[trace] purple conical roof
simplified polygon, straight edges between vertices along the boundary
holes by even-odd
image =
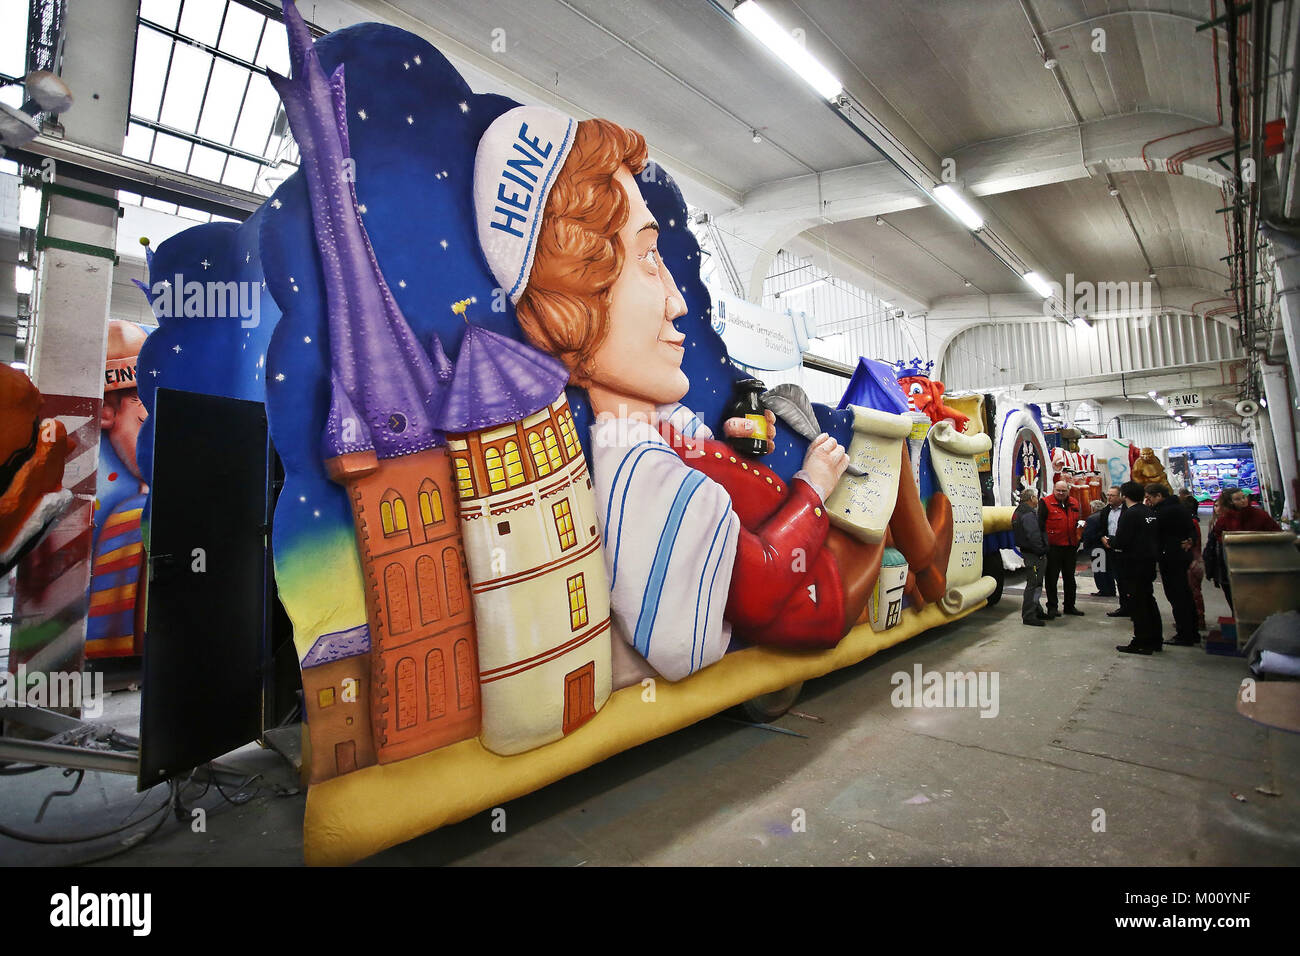
[[[465,433],[493,427],[522,419],[548,406],[561,394],[569,378],[568,370],[561,362],[523,343],[476,326],[470,326],[463,337],[450,387],[445,394],[438,427],[446,433]]]
[[[301,155],[301,171],[307,183],[315,234],[325,282],[331,358],[331,409],[323,439],[324,455],[331,457],[372,447],[380,459],[413,453],[442,442],[433,422],[439,402],[437,377],[431,360],[411,330],[384,280],[359,213],[353,183],[345,174],[349,150],[343,67],[326,79],[306,26],[292,2],[283,4],[293,80],[269,72],[270,79],[281,98]]]

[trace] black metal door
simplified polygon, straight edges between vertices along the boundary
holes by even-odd
[[[158,389],[154,412],[154,446],[149,523],[149,569],[141,721],[140,789],[147,788],[255,740],[261,735],[264,669],[266,660],[269,484],[267,422],[262,404],[170,389]]]

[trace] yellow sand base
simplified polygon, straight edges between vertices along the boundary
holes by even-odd
[[[588,724],[558,741],[526,753],[503,758],[488,751],[472,739],[393,764],[372,766],[309,787],[304,824],[304,858],[309,865],[344,865],[534,791],[628,749],[690,725],[744,701],[846,667],[924,631],[965,616],[986,604],[982,602],[952,617],[935,605],[905,611],[897,626],[878,634],[865,623],[856,627],[832,650],[813,653],[754,648],[737,651],[679,683],[656,682],[654,702],[645,701],[645,690],[638,684],[613,693],[604,707]]]

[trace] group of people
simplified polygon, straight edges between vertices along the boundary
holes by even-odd
[[[1013,533],[1027,567],[1021,622],[1029,626],[1042,626],[1057,615],[1057,578],[1062,578],[1065,614],[1082,615],[1076,607],[1075,564],[1080,543],[1089,554],[1102,551],[1094,563],[1095,596],[1118,596],[1120,604],[1106,616],[1130,618],[1134,626],[1131,641],[1115,648],[1122,653],[1148,655],[1160,651],[1165,643],[1186,647],[1198,643],[1205,623],[1201,584],[1205,576],[1222,589],[1231,607],[1226,563],[1222,555],[1222,533],[1229,531],[1277,531],[1280,527],[1239,488],[1225,488],[1214,505],[1215,520],[1203,550],[1197,500],[1185,489],[1177,498],[1163,482],[1143,485],[1133,481],[1109,489],[1106,502],[1093,502],[1093,513],[1085,522],[1066,482],[1057,482],[1051,495],[1040,501],[1036,490],[1026,488],[1013,518]],[[1157,573],[1174,616],[1175,634],[1168,642],[1163,639],[1161,615],[1153,593]],[[1047,610],[1038,603],[1046,585]]]

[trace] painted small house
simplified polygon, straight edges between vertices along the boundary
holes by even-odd
[[[376,759],[370,712],[370,639],[367,624],[322,635],[301,660],[304,705],[311,747],[311,779],[313,783],[375,763]]]

